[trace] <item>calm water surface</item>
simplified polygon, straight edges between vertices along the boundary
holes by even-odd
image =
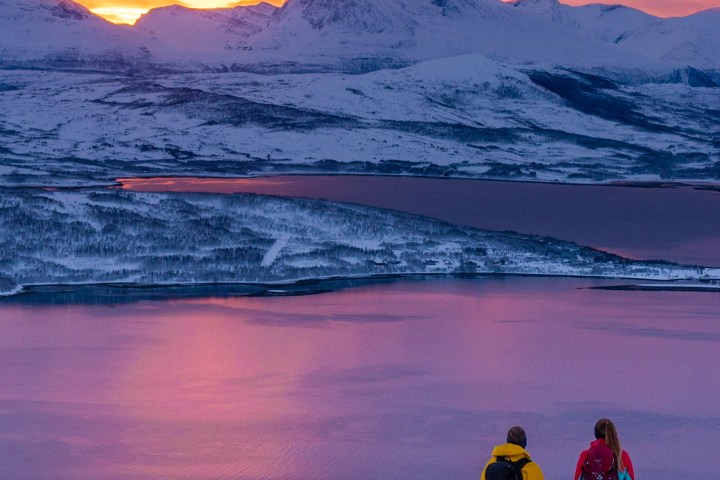
[[[720,293],[594,290],[587,287],[623,283],[614,281],[512,277],[469,280],[406,281],[347,289],[315,296],[221,298],[210,293],[199,299],[172,299],[160,293],[157,300],[114,304],[116,293],[103,293],[106,305],[52,304],[53,297],[28,297],[24,303],[0,300],[0,480],[298,479],[419,480],[477,479],[492,446],[503,441],[508,426],[521,423],[529,433],[529,449],[550,480],[571,478],[578,452],[589,443],[594,422],[603,415],[615,419],[641,480],[714,479],[712,460],[720,424]],[[335,199],[406,211],[473,226],[554,236],[640,258],[658,258],[720,266],[720,220],[717,193],[689,188],[588,187],[453,180],[369,177],[274,177],[254,180],[165,179],[125,181],[125,188],[144,190],[242,191]],[[65,293],[54,298],[61,303],[84,296]]]
[[[321,295],[272,298],[212,298],[140,302],[115,306],[0,304],[0,479],[55,479],[476,479],[492,445],[501,441],[508,426],[522,423],[529,433],[529,449],[550,479],[570,478],[578,452],[588,444],[595,420],[603,415],[615,419],[641,479],[715,478],[711,458],[720,428],[720,293],[610,291],[585,288],[616,283],[611,281],[517,277],[501,279],[410,281],[349,289]]]
[[[720,193],[714,190],[682,186],[662,187],[602,186],[405,177],[359,176],[279,176],[247,179],[195,178],[158,178],[120,179],[123,188],[142,191],[246,192],[327,199],[393,209],[432,217],[459,224],[496,230],[511,230],[527,234],[544,235],[571,241],[637,259],[663,259],[677,262],[720,267]]]

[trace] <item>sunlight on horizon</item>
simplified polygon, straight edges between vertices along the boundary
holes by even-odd
[[[101,7],[89,9],[92,13],[105,19],[112,23],[119,24],[127,24],[131,25],[135,23],[137,19],[149,10],[144,8],[121,7]]]
[[[682,16],[686,16],[704,10],[712,8],[720,7],[720,0],[621,0],[617,1],[613,0],[559,0],[563,3],[574,6],[578,6],[597,3],[607,4],[611,5],[616,4],[620,4],[643,11],[652,15],[664,18]]]
[[[133,25],[141,16],[152,9],[173,5],[179,5],[193,9],[208,9],[229,8],[241,6],[249,6],[263,3],[263,0],[234,1],[212,0],[195,0],[184,2],[179,2],[156,0],[158,3],[153,3],[146,6],[134,5],[116,5],[90,6],[92,1],[81,0],[77,2],[84,5],[94,14],[99,16],[112,23]],[[277,7],[281,6],[285,0],[264,0],[264,3],[268,3]]]
[[[651,15],[663,18],[682,16],[686,16],[707,9],[720,7],[720,0],[559,0],[560,3],[572,6],[582,6],[591,4],[622,5],[643,11]],[[507,3],[511,3],[516,0],[500,0]]]

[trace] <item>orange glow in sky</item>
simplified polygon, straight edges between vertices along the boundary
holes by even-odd
[[[188,0],[184,1],[162,0],[80,0],[79,2],[88,8],[94,13],[113,23],[121,23],[132,24],[143,14],[153,8],[175,4],[179,4],[191,8],[201,9],[224,8],[238,6],[245,6],[260,3],[260,0]],[[562,0],[562,3],[570,5],[584,5],[594,3],[603,3],[614,4],[618,3],[642,10],[651,14],[662,17],[683,16],[702,10],[715,7],[720,7],[720,0],[628,0],[620,1],[606,0],[602,1],[594,0]],[[265,0],[266,2],[280,7],[286,0]]]
[[[560,0],[561,3],[576,6],[601,3],[611,5],[620,4],[647,12],[652,15],[662,17],[685,16],[703,10],[715,7],[720,7],[720,0]],[[505,1],[514,1],[512,0],[502,0]]]
[[[253,5],[259,3],[263,0],[192,0],[184,1],[162,0],[78,0],[78,2],[86,7],[95,14],[113,23],[126,24],[134,24],[139,17],[151,9],[171,5],[181,5],[189,8],[200,9],[229,8],[229,7]],[[265,0],[264,2],[277,6],[281,6],[285,0]]]

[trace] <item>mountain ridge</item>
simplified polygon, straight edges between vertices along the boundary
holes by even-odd
[[[517,0],[512,5],[517,8],[542,16],[553,22],[575,30],[587,37],[618,45],[625,50],[681,66],[690,66],[701,69],[712,69],[716,70],[720,68],[720,36],[717,32],[717,26],[720,22],[720,7],[703,10],[684,17],[659,18],[637,9],[621,5],[592,4],[575,7],[563,4],[555,0]]]
[[[643,70],[649,77],[670,78],[673,71],[690,66],[698,70],[720,70],[720,45],[711,28],[719,9],[712,9],[678,19],[661,19],[627,7],[592,5],[574,8],[552,0],[520,0],[509,5],[495,0],[386,0],[378,3],[365,0],[291,0],[282,7],[263,5],[198,11],[174,5],[149,11],[132,27],[111,24],[71,0],[3,0],[0,25],[9,34],[0,39],[0,63],[7,66],[82,67],[190,71],[248,70],[253,71],[346,71],[355,73],[404,66],[436,58],[479,53],[506,64],[559,66],[602,71],[622,71],[629,78],[634,70]],[[671,37],[671,41],[657,42],[657,36]],[[705,46],[701,41],[710,38]]]

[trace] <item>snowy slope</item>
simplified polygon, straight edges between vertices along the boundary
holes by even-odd
[[[658,18],[632,8],[618,5],[607,5],[597,4],[574,7],[562,4],[557,0],[517,0],[513,5],[518,10],[537,15],[574,30],[591,38],[613,44],[625,50],[665,61],[680,66],[687,65],[702,69],[720,69],[720,35],[718,31],[720,24],[720,8],[711,9],[685,17],[673,18]]]
[[[38,62],[43,65],[63,67],[80,64],[91,65],[101,68],[111,68],[119,64],[147,63],[152,60],[148,39],[127,27],[112,24],[98,17],[82,6],[70,0],[0,0],[0,64],[26,63],[30,61]]]
[[[178,6],[155,9],[143,16],[134,27],[109,24],[71,0],[0,0],[0,60],[1,64],[67,67],[78,66],[104,68],[161,66],[166,69],[193,71],[211,70],[288,71],[334,71],[361,72],[406,65],[437,58],[477,53],[507,64],[570,67],[602,72],[631,79],[656,78],[670,79],[672,72],[690,66],[699,69],[720,69],[720,36],[715,33],[720,10],[714,9],[683,18],[660,19],[626,7],[597,5],[570,7],[553,0],[519,0],[512,5],[493,0],[289,0],[281,9],[266,5],[209,10],[194,10]]]
[[[173,66],[177,70],[256,70],[268,72],[321,70],[359,72],[402,66],[427,60],[463,54],[479,53],[495,60],[511,64],[558,65],[605,70],[643,70],[647,72],[667,71],[672,64],[619,48],[613,44],[583,35],[575,29],[532,12],[493,0],[291,0],[279,9],[267,5],[203,11],[174,6],[150,11],[133,27],[111,25],[69,0],[2,0],[0,27],[6,33],[0,41],[0,60],[6,64],[17,65],[30,60],[54,65],[51,60],[61,58],[66,66],[91,60],[110,63],[122,60]]]
[[[620,44],[624,48],[675,63],[682,63],[699,68],[707,68],[720,69],[720,8],[716,8],[685,17],[668,19],[654,24],[646,30],[635,34],[623,40]]]
[[[253,6],[219,9],[195,10],[177,5],[153,9],[141,17],[132,29],[195,57],[197,52],[205,53],[220,62],[224,59],[228,50],[242,49],[248,37],[264,29],[276,8],[266,3]]]
[[[662,63],[620,50],[613,45],[585,37],[574,30],[496,0],[418,0],[410,2],[402,0],[387,0],[380,2],[372,0],[292,0],[276,12],[266,29],[253,39],[253,53],[248,57],[252,62],[263,61],[288,62],[301,59],[306,64],[326,65],[333,62],[347,65],[355,62],[358,69],[376,69],[384,65],[405,64],[436,58],[473,53],[479,53],[504,63],[527,64],[573,65],[585,67],[662,68]]]
[[[576,7],[563,4],[556,0],[518,0],[512,4],[516,9],[542,16],[556,23],[564,25],[589,36],[614,44],[630,33],[644,30],[654,23],[661,22],[663,20],[636,9],[619,5],[594,4]]]
[[[670,263],[633,261],[568,242],[541,237],[460,227],[427,218],[383,210],[330,202],[249,195],[153,194],[112,191],[66,191],[46,192],[39,189],[0,191],[0,232],[12,232],[11,236],[0,234],[0,295],[15,292],[18,286],[33,284],[128,282],[141,284],[245,282],[291,282],[305,278],[354,277],[395,274],[531,274],[664,279],[720,279],[720,268],[684,267]]]
[[[330,172],[404,174],[576,182],[601,182],[617,180],[717,180],[720,162],[720,89],[674,84],[626,86],[598,77],[565,69],[539,70],[532,67],[512,68],[476,54],[429,61],[401,69],[390,69],[359,75],[328,73],[266,75],[246,73],[182,74],[145,78],[83,73],[0,70],[0,100],[0,183],[7,185],[70,185],[104,182],[123,176],[174,175],[250,175],[271,172]]]

